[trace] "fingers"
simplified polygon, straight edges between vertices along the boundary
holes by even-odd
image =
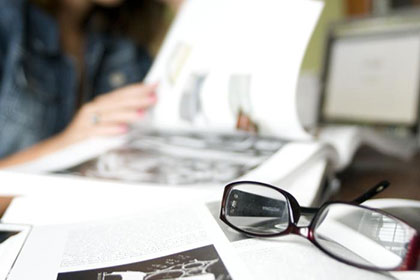
[[[88,105],[86,110],[88,115],[98,115],[101,124],[109,125],[112,124],[130,124],[144,117],[146,110],[155,104],[157,99],[155,94],[156,84],[149,85],[141,84],[135,84],[120,89],[108,94],[104,94],[96,99]]]
[[[156,95],[155,93],[157,85],[134,84],[103,95],[84,105],[81,108],[64,132],[64,135],[73,141],[77,141],[94,136],[108,136],[124,134],[128,132],[129,125],[141,120],[145,116],[147,109],[156,103]]]
[[[146,85],[144,84],[135,84],[120,89],[108,94],[105,94],[95,99],[92,104],[96,107],[96,110],[107,111],[114,111],[120,109],[146,109],[155,104],[157,99],[155,93],[157,84]]]
[[[123,111],[119,110],[115,111],[109,111],[104,114],[100,115],[99,116],[99,124],[113,124],[126,123],[131,124],[143,118],[145,114],[145,111],[140,109],[141,110],[135,110]]]
[[[127,133],[129,129],[127,125],[119,125],[116,124],[112,125],[103,125],[95,127],[92,129],[91,134],[93,136],[114,136],[121,135]]]
[[[154,105],[157,100],[155,92],[157,84],[148,85],[142,84],[134,84],[103,95],[88,103],[82,107],[81,111],[85,118],[92,118],[92,116],[98,116],[101,123],[132,123],[144,116],[147,109]]]
[[[118,100],[117,100],[113,103],[109,103],[105,104],[102,106],[103,110],[109,111],[110,110],[115,110],[119,108],[124,109],[132,109],[130,110],[139,109],[147,109],[152,106],[156,104],[157,99],[155,95],[151,95],[146,97],[140,98],[135,97],[131,98],[122,98]]]

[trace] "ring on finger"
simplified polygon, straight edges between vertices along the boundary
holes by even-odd
[[[91,115],[91,119],[90,120],[93,125],[95,125],[99,124],[101,120],[100,115],[100,114],[96,112]]]

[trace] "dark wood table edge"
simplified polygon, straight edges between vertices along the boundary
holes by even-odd
[[[14,197],[12,196],[0,196],[0,219],[1,219],[9,206],[12,201]]]

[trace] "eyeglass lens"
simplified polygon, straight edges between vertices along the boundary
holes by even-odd
[[[236,227],[248,233],[262,235],[269,235],[281,233],[289,226],[289,211],[286,197],[281,193],[273,189],[255,184],[244,184],[239,184],[231,189],[226,200],[225,215],[227,221]]]
[[[392,269],[400,266],[406,255],[410,243],[416,232],[398,220],[375,211],[347,204],[329,204],[322,212],[318,214],[318,218],[314,226],[314,235],[315,241],[323,248],[334,256],[352,263],[358,265],[383,269]]]

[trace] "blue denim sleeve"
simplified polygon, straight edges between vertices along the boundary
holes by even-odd
[[[122,41],[119,43],[114,43],[114,47],[105,55],[98,74],[95,87],[95,95],[103,94],[127,85],[143,81],[151,65],[152,61],[151,57],[145,49],[136,47],[135,45],[126,41]]]
[[[22,28],[23,14],[24,0],[16,0],[12,1],[8,0],[0,0],[0,82],[2,82],[4,74],[8,67],[7,62],[7,58],[9,46],[12,41],[22,35]]]
[[[0,46],[0,87],[1,89],[1,85],[3,81],[3,76],[5,64],[4,61],[5,63],[4,55],[4,51]]]
[[[137,52],[137,63],[138,63],[140,70],[140,74],[141,72],[139,79],[141,81],[145,80],[144,79],[151,67],[153,60],[152,58],[147,51],[143,48],[139,48]]]

